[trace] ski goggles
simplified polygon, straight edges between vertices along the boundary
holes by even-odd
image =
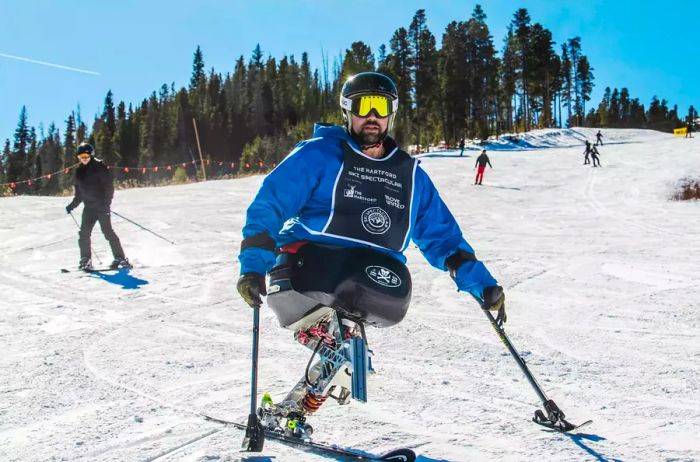
[[[88,153],[81,153],[76,156],[80,159],[88,159],[92,156]]]
[[[374,111],[377,117],[384,118],[394,113],[398,108],[398,100],[393,100],[384,95],[360,95],[352,98],[341,97],[341,106],[349,111],[353,114],[359,117],[368,117]]]

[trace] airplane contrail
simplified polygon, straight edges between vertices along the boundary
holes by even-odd
[[[100,73],[93,71],[71,67],[52,63],[41,61],[23,57],[0,53],[0,57],[22,61],[56,68],[66,70],[93,75],[101,75]]]

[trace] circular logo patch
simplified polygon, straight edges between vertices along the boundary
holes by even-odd
[[[361,217],[363,227],[368,232],[372,234],[384,234],[391,227],[391,221],[387,212],[378,207],[371,207],[364,210]]]
[[[402,282],[399,276],[394,272],[384,267],[374,265],[366,267],[366,273],[369,278],[373,281],[383,286],[390,287],[396,287],[400,286]]]

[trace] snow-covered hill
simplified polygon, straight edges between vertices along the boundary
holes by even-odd
[[[509,317],[507,331],[545,390],[575,423],[590,418],[595,422],[578,435],[551,434],[528,422],[539,401],[471,297],[456,292],[449,276],[430,267],[414,247],[407,252],[414,283],[412,307],[403,323],[387,330],[367,329],[377,374],[369,378],[369,403],[340,407],[330,401],[311,419],[317,438],[377,452],[405,445],[416,448],[421,461],[573,461],[700,460],[700,259],[700,203],[668,201],[677,179],[700,170],[700,142],[642,130],[603,130],[605,145],[600,149],[603,168],[582,166],[583,139],[595,140],[595,129],[542,130],[520,136],[520,141],[488,145],[494,170],[487,170],[483,186],[473,186],[475,151],[434,153],[421,159],[476,251],[506,288]],[[179,186],[118,191],[112,209],[177,242],[171,245],[115,217],[114,226],[136,268],[127,276],[103,277],[58,271],[77,264],[77,227],[65,213],[66,198],[30,197],[0,198],[0,461],[238,461],[242,432],[203,421],[198,413],[243,420],[248,411],[252,314],[236,294],[237,256],[245,210],[262,181],[262,176]],[[300,376],[310,354],[279,327],[271,311],[262,308],[260,389],[279,399]],[[327,460],[269,442],[259,460]],[[104,262],[109,260],[108,248],[97,228],[93,235],[94,249]]]

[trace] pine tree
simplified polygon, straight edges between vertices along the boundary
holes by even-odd
[[[352,43],[351,48],[346,50],[341,69],[341,80],[344,82],[347,78],[360,72],[369,71],[373,71],[375,68],[375,59],[370,47],[360,41]]]
[[[79,144],[83,142],[87,142],[89,138],[88,135],[87,127],[83,120],[82,121],[81,110],[80,105],[78,105],[75,115],[76,127],[76,143]]]
[[[70,167],[76,163],[76,122],[75,113],[71,112],[65,122],[66,126],[64,134],[62,150],[63,154],[63,159],[60,168],[66,168]],[[70,169],[69,173],[61,176],[60,187],[63,189],[71,187],[74,183],[74,171]]]
[[[98,156],[110,165],[118,163],[118,157],[114,147],[113,139],[116,131],[116,115],[112,91],[110,89],[105,97],[103,113],[97,118],[93,127],[93,135],[95,142],[95,149]]]
[[[35,128],[30,126],[29,145],[27,156],[27,167],[26,178],[37,178],[43,175],[42,167],[39,156],[38,148],[39,140]],[[40,189],[40,185],[39,181],[32,181],[32,184],[27,184],[28,192],[35,193]],[[40,124],[40,131],[43,136],[43,125]]]
[[[303,52],[299,70],[299,76],[296,93],[295,94],[297,103],[300,113],[300,119],[308,121],[315,121],[319,120],[320,116],[318,105],[312,98],[313,93],[314,81],[309,60],[308,53]]]
[[[444,139],[454,141],[464,136],[467,125],[467,97],[468,89],[466,47],[466,28],[464,23],[453,21],[447,27],[443,36],[439,62],[439,73],[441,77],[441,109]]]
[[[380,70],[382,66],[386,65],[387,61],[387,49],[385,44],[381,44],[379,48],[378,47],[377,64],[377,72],[382,72]]]
[[[561,62],[553,47],[552,33],[537,22],[530,29],[528,47],[526,54],[529,58],[528,73],[525,80],[527,84],[527,93],[529,97],[529,110],[532,115],[533,122],[540,127],[548,127],[553,126],[553,113],[552,109],[553,95],[559,90],[561,79],[559,78]]]
[[[437,107],[437,97],[439,89],[437,75],[437,54],[434,35],[428,30],[425,10],[421,9],[415,13],[408,32],[408,38],[413,51],[411,71],[414,97],[413,126],[416,145],[428,144],[429,140],[427,136],[424,143],[421,135],[431,133],[432,129],[431,123],[439,122],[431,118]]]
[[[610,100],[608,112],[608,118],[606,126],[615,128],[620,126],[622,117],[621,112],[619,97],[619,93],[617,88],[615,88],[610,96]]]
[[[565,126],[570,127],[572,118],[572,103],[574,92],[574,87],[572,77],[572,64],[569,53],[569,48],[567,44],[562,44],[561,68],[560,77],[562,81],[562,86],[561,97],[564,101],[564,105],[567,109],[567,120]]]
[[[37,176],[47,175],[58,171],[61,167],[63,154],[59,131],[53,123],[50,123],[47,135],[39,144],[37,159]],[[53,194],[61,191],[61,183],[58,176],[52,176],[49,178],[45,178],[36,184],[37,188],[46,194]]]
[[[508,131],[512,131],[515,126],[515,109],[517,106],[516,91],[518,82],[519,68],[519,61],[517,49],[517,44],[512,24],[508,26],[508,31],[504,41],[503,57],[501,62],[500,71],[501,76],[500,80],[501,96],[506,113],[505,128]]]
[[[665,99],[662,103],[655,94],[652,99],[649,109],[646,114],[648,122],[649,128],[658,130],[662,129],[664,123],[666,119],[667,113],[667,109]]]
[[[265,109],[263,103],[263,93],[264,73],[263,54],[260,46],[258,43],[254,49],[248,65],[246,92],[245,93],[248,99],[247,103],[250,110],[249,117],[251,122],[250,127],[253,132],[253,137],[257,134],[262,134],[267,132],[267,123],[265,117]]]
[[[570,104],[573,108],[573,120],[570,116],[569,126],[581,125],[583,122],[584,109],[583,111],[583,102],[581,94],[581,86],[580,73],[578,67],[580,63],[581,55],[581,41],[580,37],[575,37],[568,40],[568,48],[571,65],[570,72],[571,70],[571,102]]]
[[[629,128],[630,124],[631,114],[631,102],[629,96],[629,92],[627,88],[622,88],[620,91],[619,105],[620,109],[620,120],[618,126],[625,128]]]
[[[229,113],[228,118],[230,126],[229,150],[231,153],[231,159],[238,161],[243,148],[251,137],[251,133],[248,127],[249,121],[249,117],[248,98],[246,94],[247,88],[247,69],[245,63],[244,57],[240,56],[236,61],[233,74],[229,80],[225,83],[224,90],[227,101],[227,106]],[[185,130],[178,125],[181,135],[181,139],[180,143],[184,147],[184,140],[187,139]],[[282,61],[286,60],[285,56]]]
[[[203,54],[199,45],[198,45],[193,57],[192,74],[190,81],[190,89],[195,90],[204,82],[205,76],[204,70],[205,66]]]
[[[524,7],[517,10],[511,23],[511,27],[513,31],[513,40],[516,68],[516,90],[520,90],[519,107],[519,112],[523,129],[527,132],[530,128],[529,100],[528,89],[530,88],[531,70],[533,65],[529,46],[531,29],[529,12]]]
[[[6,173],[8,181],[13,182],[23,180],[29,178],[31,167],[31,162],[28,157],[28,153],[31,142],[30,129],[28,125],[28,117],[26,107],[22,106],[20,113],[18,122],[14,137],[13,149],[10,155]]]
[[[8,163],[10,158],[12,154],[11,149],[10,140],[6,139],[2,153],[0,159],[0,183],[8,182],[7,173]],[[0,195],[2,192],[0,189]]]
[[[408,136],[410,132],[410,123],[412,115],[413,98],[411,93],[412,89],[412,78],[411,74],[412,56],[412,51],[407,30],[402,27],[395,31],[390,41],[390,46],[391,52],[387,57],[387,67],[389,76],[393,79],[396,85],[399,99],[399,110],[396,117],[394,127],[394,135],[399,142],[404,144],[409,142]]]
[[[609,116],[608,116],[610,104],[611,95],[611,91],[610,87],[605,87],[604,94],[602,99],[598,106],[598,111],[597,109],[598,117],[598,126],[603,127],[609,127]]]
[[[488,27],[485,22],[486,15],[481,6],[477,4],[470,19],[466,23],[467,46],[466,50],[468,87],[470,91],[468,107],[471,127],[470,135],[485,139],[489,136],[489,114],[491,110],[491,100],[495,98],[497,91],[496,87],[498,66],[495,57],[496,53]]]
[[[275,99],[272,87],[277,79],[277,68],[276,61],[273,57],[269,57],[266,63],[262,86],[261,94],[263,111],[263,117],[265,121],[266,129],[264,134],[269,136],[273,133],[275,128],[281,128],[284,124],[283,119],[280,119],[278,124],[275,124]],[[299,108],[297,104],[293,108],[290,112],[289,117],[294,125],[299,121]],[[295,86],[296,75],[290,77],[292,80],[292,86]]]
[[[579,89],[580,95],[579,99],[580,103],[580,114],[584,114],[586,110],[586,101],[590,101],[592,90],[594,85],[593,82],[594,78],[593,69],[590,65],[587,56],[581,56],[576,67],[576,78],[579,83]]]
[[[643,104],[641,104],[638,98],[634,98],[630,103],[630,119],[629,126],[633,128],[647,128],[647,123],[646,112]]]

